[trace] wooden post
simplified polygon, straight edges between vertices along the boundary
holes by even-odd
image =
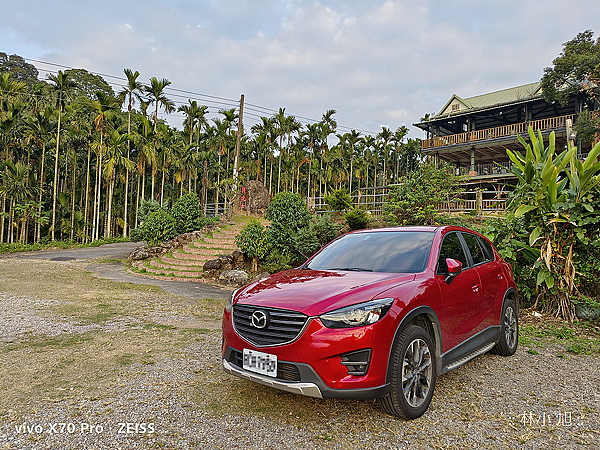
[[[476,193],[476,212],[477,216],[481,216],[483,212],[483,193],[481,190],[477,190]]]
[[[236,139],[236,148],[234,160],[233,175],[234,180],[237,187],[237,180],[239,173],[239,164],[241,141],[241,137],[243,130],[243,114],[244,98],[244,94],[241,94],[240,103],[238,122],[238,127]]]

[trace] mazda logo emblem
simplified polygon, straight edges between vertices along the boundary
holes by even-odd
[[[263,329],[267,327],[268,323],[268,313],[258,310],[252,314],[251,318],[251,322],[254,327],[258,329]]]

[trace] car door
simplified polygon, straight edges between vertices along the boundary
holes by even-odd
[[[481,329],[498,324],[498,317],[495,317],[495,312],[500,310],[499,304],[502,300],[507,287],[507,282],[501,264],[495,260],[495,256],[490,244],[483,239],[473,234],[463,232],[462,235],[470,252],[473,263],[480,276],[482,282],[481,317]]]
[[[441,327],[443,343],[443,352],[450,350],[474,334],[480,323],[481,282],[478,273],[473,267],[458,232],[450,232],[445,235],[441,244],[435,279],[440,291],[442,299],[441,322]],[[462,272],[453,278],[448,285],[446,278],[446,258],[450,258],[460,261],[463,266]]]

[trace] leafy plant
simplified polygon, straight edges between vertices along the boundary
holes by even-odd
[[[176,230],[178,234],[187,233],[201,229],[205,223],[201,205],[198,196],[192,193],[190,194],[185,194],[178,199],[170,210],[170,214],[175,221]]]
[[[352,200],[346,189],[339,189],[331,192],[331,194],[325,196],[324,199],[328,206],[331,211],[345,211],[349,209],[352,205]]]
[[[252,219],[241,231],[235,238],[235,242],[241,250],[249,256],[253,258],[251,271],[256,272],[258,265],[258,260],[264,258],[266,255],[269,247],[268,242],[268,235],[262,223],[257,219]]]
[[[280,253],[269,253],[262,264],[262,268],[270,273],[274,273],[290,269],[292,267],[290,263],[291,259],[289,255],[285,255]]]
[[[571,299],[576,287],[578,251],[583,248],[597,245],[599,215],[594,206],[595,195],[600,179],[597,174],[600,170],[600,162],[595,162],[600,150],[600,144],[596,145],[583,163],[576,159],[576,148],[570,148],[555,156],[555,134],[551,133],[548,147],[544,147],[541,131],[537,137],[530,127],[529,134],[531,145],[519,136],[519,140],[525,149],[525,155],[507,150],[508,155],[513,163],[511,171],[518,179],[518,185],[510,199],[507,208],[509,222],[520,221],[520,230],[514,229],[502,238],[509,246],[503,250],[509,259],[520,252],[530,263],[529,267],[536,283],[536,299],[534,307],[540,303],[545,310],[559,316],[572,320],[574,316]]]
[[[160,209],[161,209],[160,203],[158,201],[151,199],[146,200],[142,200],[140,205],[138,218],[139,218],[140,223],[143,223],[150,214]]]
[[[308,227],[299,229],[294,237],[294,244],[296,249],[303,257],[307,259],[339,235],[340,226],[333,221],[328,214],[323,216],[313,216],[310,221]]]
[[[150,214],[139,228],[139,238],[151,244],[155,244],[167,240],[174,238],[177,234],[175,221],[169,213],[162,209],[158,209]]]
[[[295,250],[294,241],[294,235],[301,229],[307,226],[310,216],[304,199],[299,195],[287,192],[283,192],[276,195],[273,199],[265,212],[265,218],[271,221],[271,225],[268,227],[269,239],[271,247],[271,251],[285,254],[291,257],[293,262],[298,259],[298,255]]]
[[[346,221],[348,225],[351,230],[355,230],[364,229],[368,227],[369,221],[369,217],[365,211],[360,209],[356,208],[347,213],[345,217]]]
[[[448,165],[437,167],[432,163],[428,163],[421,166],[401,179],[401,184],[393,187],[390,191],[388,203],[383,207],[389,223],[397,225],[432,225],[437,224],[440,216],[437,211],[439,203],[454,201],[462,191],[459,185],[460,177],[456,176],[452,167]]]

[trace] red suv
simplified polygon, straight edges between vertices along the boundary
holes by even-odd
[[[412,420],[423,414],[430,404],[437,376],[451,370],[488,351],[508,356],[515,353],[518,343],[518,296],[510,265],[504,261],[484,236],[461,227],[443,226],[439,227],[406,227],[363,230],[346,234],[333,241],[298,268],[275,274],[235,291],[226,305],[223,318],[223,368],[228,373],[275,388],[307,396],[361,399],[378,399],[386,413]]]

